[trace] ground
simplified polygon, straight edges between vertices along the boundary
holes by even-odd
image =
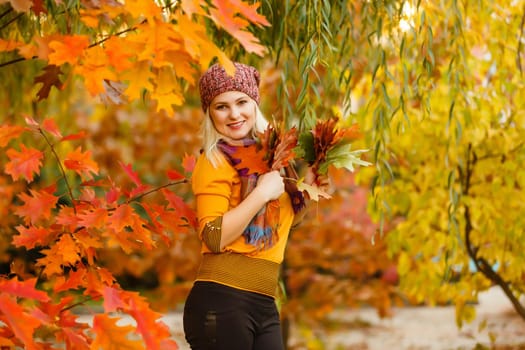
[[[309,345],[296,329],[292,331],[290,342],[291,348],[309,350],[314,348],[315,344],[323,343],[326,350],[475,350],[487,349],[500,350],[525,350],[525,320],[521,319],[512,308],[511,304],[499,288],[495,287],[480,295],[479,303],[475,305],[477,316],[473,322],[458,329],[455,320],[455,310],[453,306],[437,307],[407,307],[394,309],[392,318],[380,319],[374,309],[339,310],[332,316],[346,326],[330,332],[312,331],[309,336],[317,338]],[[189,346],[183,341],[182,320],[180,312],[164,316],[164,320],[171,328],[182,350],[188,350]]]
[[[380,319],[375,310],[370,308],[339,310],[331,315],[341,326],[329,332],[322,330],[302,330],[292,327],[289,345],[292,350],[459,350],[525,350],[525,320],[519,317],[504,294],[497,286],[479,295],[479,303],[475,305],[477,316],[473,322],[465,325],[460,329],[456,326],[454,306],[432,307],[412,307],[394,308],[392,318]],[[163,320],[169,327],[181,350],[190,350],[184,339],[181,312],[173,312],[163,316]],[[92,318],[86,314],[81,320],[89,323]]]

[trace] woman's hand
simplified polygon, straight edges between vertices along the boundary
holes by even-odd
[[[284,180],[281,176],[279,171],[276,170],[260,175],[258,179],[256,188],[264,197],[268,201],[272,200],[277,199],[284,193],[285,189],[284,184]]]

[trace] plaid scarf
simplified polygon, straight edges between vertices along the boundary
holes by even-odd
[[[258,152],[257,142],[253,139],[243,139],[240,145],[227,144],[225,140],[220,140],[217,145],[219,149],[238,173],[241,183],[241,201],[255,188],[260,173],[252,172],[242,163],[242,159],[236,153],[240,148],[244,148],[242,151],[244,155],[249,154],[251,164],[259,164],[263,169],[266,162],[264,152]],[[277,242],[279,238],[278,234],[279,218],[280,213],[279,200],[277,199],[268,202],[253,218],[243,233],[246,243],[254,246],[260,249],[267,249]],[[296,213],[304,207],[304,198],[301,191],[299,191],[293,182],[285,181],[285,189],[291,198],[294,211]],[[288,176],[296,176],[295,171],[289,167],[291,169],[285,169]]]

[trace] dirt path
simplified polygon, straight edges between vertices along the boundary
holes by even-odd
[[[348,310],[343,310],[333,314],[333,318],[348,326],[339,327],[336,331],[309,330],[309,339],[296,328],[292,328],[290,344],[294,350],[428,350],[480,350],[484,349],[499,350],[525,350],[525,321],[518,317],[507,299],[499,288],[494,288],[480,295],[479,304],[475,305],[477,316],[475,321],[458,329],[455,322],[455,310],[453,306],[431,308],[427,307],[410,307],[394,309],[393,317],[388,319],[380,319],[372,308]],[[181,350],[190,350],[183,336],[182,315],[179,311],[164,316],[163,321],[171,328],[173,336],[178,343]],[[480,330],[480,326],[486,320],[485,328]],[[90,317],[86,316],[85,322],[90,322]],[[485,346],[476,348],[477,343]],[[316,344],[324,344],[323,348]],[[124,323],[131,322],[124,319]]]

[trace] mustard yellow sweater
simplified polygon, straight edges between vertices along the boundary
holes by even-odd
[[[202,251],[203,257],[196,281],[212,281],[239,289],[255,292],[275,297],[277,287],[279,272],[294,215],[290,199],[286,192],[279,197],[280,211],[278,234],[279,239],[271,248],[261,250],[247,243],[242,235],[229,245],[219,251],[217,239],[220,239],[220,226],[222,215],[239,204],[241,200],[241,189],[240,180],[236,170],[225,160],[216,168],[209,162],[205,155],[201,154],[197,161],[192,177],[192,187],[196,200],[197,214],[199,222],[199,235],[202,241]],[[210,238],[214,231],[219,234],[214,238]]]

